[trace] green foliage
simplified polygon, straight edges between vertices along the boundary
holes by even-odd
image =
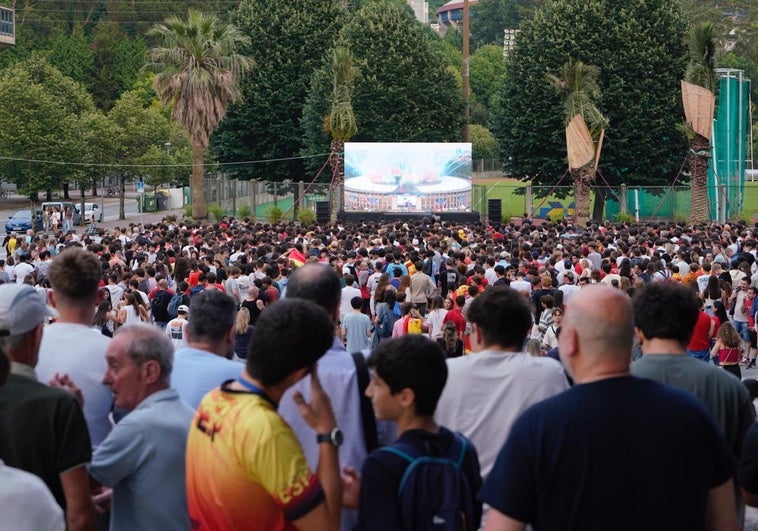
[[[480,125],[473,124],[469,126],[469,134],[472,145],[472,157],[475,159],[494,159],[498,157],[498,146],[497,141],[489,130]]]
[[[212,216],[214,220],[219,221],[224,217],[225,212],[223,208],[219,205],[215,203],[211,203],[207,205],[208,213]]]
[[[360,130],[351,140],[359,142],[432,142],[459,141],[462,127],[462,97],[454,78],[447,70],[444,59],[433,47],[428,34],[417,24],[410,11],[394,2],[379,1],[359,11],[340,32],[339,43],[350,48],[361,73],[356,80],[352,100],[353,108]],[[323,116],[328,112],[329,77],[325,72],[328,65],[324,66],[314,75],[302,122],[305,128],[306,153],[325,153],[328,149],[329,137],[321,132]]]
[[[303,129],[300,123],[313,72],[324,64],[328,51],[332,48],[346,13],[340,0],[242,0],[232,19],[244,34],[253,36],[249,45],[241,49],[242,53],[256,59],[256,68],[242,83],[243,101],[230,107],[228,116],[212,139],[212,150],[221,162],[258,161],[291,157],[300,153],[303,143]],[[302,160],[286,160],[230,168],[240,179],[259,178],[279,180],[286,178],[303,179],[304,169]],[[324,107],[318,118],[318,129],[322,135],[323,117],[329,115],[329,107]]]
[[[471,6],[471,44],[476,48],[486,45],[496,45],[502,50],[504,35],[504,28],[517,29],[522,20],[531,19],[534,13],[535,6],[538,2],[534,0],[479,0],[478,4]]]
[[[348,48],[339,46],[335,48],[332,53],[331,67],[332,71],[333,85],[329,123],[329,130],[334,140],[348,141],[357,131],[357,125],[351,102],[355,79],[359,71],[353,64],[353,57]]]
[[[588,128],[593,139],[597,139],[602,129],[608,127],[608,121],[594,103],[601,95],[597,81],[600,71],[598,67],[584,64],[583,62],[570,60],[562,66],[560,76],[556,76],[550,73],[546,74],[548,81],[562,96],[564,100],[564,124],[568,125],[577,114],[582,116]]]
[[[143,64],[146,47],[141,37],[130,37],[125,34],[122,27],[117,24],[104,22],[97,25],[93,33],[91,46],[94,56],[94,77],[91,84],[93,96],[98,107],[104,110],[108,111],[123,92],[131,89],[137,79],[139,71]]]
[[[311,225],[315,223],[316,219],[316,214],[313,210],[309,209],[300,209],[298,216],[298,220],[304,225]]]
[[[237,208],[236,216],[245,219],[243,218],[248,218],[252,215],[252,210],[250,206],[246,205],[242,205]]]
[[[49,162],[20,162],[16,160],[0,160],[0,173],[8,180],[15,182],[21,190],[34,196],[39,191],[59,187],[64,183],[82,179],[84,175],[80,166],[61,164],[66,161],[84,161],[89,152],[85,143],[85,124],[84,117],[95,111],[91,98],[82,86],[62,74],[39,54],[33,54],[26,59],[4,70],[0,79],[0,100],[3,104],[0,108],[0,156]]]
[[[636,220],[634,216],[628,213],[620,212],[614,216],[615,220],[616,221],[622,223],[634,223]]]
[[[182,207],[184,218],[188,218],[191,219],[192,217],[192,204],[187,204],[189,205],[185,205]]]
[[[565,211],[560,211],[558,212],[553,212],[549,214],[548,218],[551,222],[556,223],[564,220],[565,218]]]
[[[504,223],[510,223],[511,219],[514,217],[511,213],[503,212],[501,216],[501,221]]]
[[[60,72],[76,81],[89,90],[92,86],[94,71],[94,54],[90,48],[88,39],[81,28],[77,27],[72,33],[57,33],[51,42],[51,48],[48,56],[49,60]]]
[[[502,159],[513,176],[541,185],[552,185],[564,174],[566,167],[565,133],[563,123],[564,114],[559,98],[545,80],[545,73],[556,72],[569,60],[580,61],[602,67],[597,82],[602,95],[596,102],[597,107],[610,121],[602,154],[600,172],[612,187],[624,182],[630,185],[669,183],[675,176],[686,152],[686,143],[676,127],[681,120],[680,80],[686,62],[685,25],[677,5],[669,0],[612,0],[589,3],[582,0],[548,0],[533,20],[522,23],[515,48],[506,61],[506,80],[501,91],[493,131],[500,143]]]
[[[685,74],[685,79],[689,82],[705,88],[711,92],[715,92],[716,86],[716,43],[714,27],[712,23],[708,22],[703,22],[693,27],[689,39],[689,53],[690,59]]]
[[[282,209],[275,205],[268,208],[266,212],[266,218],[269,223],[277,223],[282,220],[283,214]]]
[[[501,87],[505,73],[505,63],[501,46],[487,45],[478,49],[470,58],[470,84],[473,97],[475,101],[483,106],[485,111],[484,121],[477,122],[488,126],[487,110],[496,105],[497,94]]]

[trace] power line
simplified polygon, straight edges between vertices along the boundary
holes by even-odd
[[[65,166],[88,167],[113,168],[190,168],[196,166],[193,164],[132,164],[108,163],[92,163],[30,159],[12,157],[0,156],[0,160],[39,164],[47,164]],[[230,162],[202,164],[205,166],[242,166],[267,163],[306,159],[321,157],[330,155],[330,153],[321,153],[317,154],[301,156],[249,161]]]

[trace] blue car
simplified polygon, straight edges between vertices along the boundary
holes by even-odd
[[[41,230],[42,226],[41,211],[35,211],[36,216],[35,217],[34,227],[32,227],[31,210],[29,209],[24,209],[16,212],[9,218],[5,226],[6,233],[17,232],[24,232],[30,229]]]

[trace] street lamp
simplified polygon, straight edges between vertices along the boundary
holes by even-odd
[[[172,144],[170,143],[172,142],[165,142],[164,147],[165,145],[167,157],[170,156],[170,149]]]

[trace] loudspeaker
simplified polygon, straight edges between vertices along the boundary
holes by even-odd
[[[498,223],[502,222],[502,203],[501,199],[488,199],[488,220],[492,223]]]
[[[330,220],[330,203],[327,201],[316,201],[316,222],[321,225],[328,224]]]

